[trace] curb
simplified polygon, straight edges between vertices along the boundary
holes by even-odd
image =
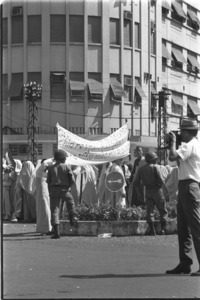
[[[129,236],[148,235],[149,229],[148,223],[145,221],[79,221],[76,227],[71,227],[68,220],[60,220],[60,226],[59,224],[60,232],[61,236],[97,236],[101,234],[108,233],[112,234],[114,236]],[[166,230],[166,234],[177,234],[177,219],[175,218],[167,221]],[[156,232],[159,236],[161,230],[160,225],[160,221],[154,221],[154,224]]]

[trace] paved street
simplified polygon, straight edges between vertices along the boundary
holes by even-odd
[[[42,236],[34,231],[36,230],[34,224],[4,223],[3,228],[4,237],[3,244],[3,283],[4,299],[53,299],[116,298],[200,298],[200,279],[197,277],[192,277],[188,275],[165,275],[165,270],[172,268],[178,263],[177,235],[149,237],[151,236],[115,237],[108,238],[92,237],[63,237],[59,240],[52,240],[47,236]],[[193,271],[197,270],[198,266],[195,254],[194,259]]]

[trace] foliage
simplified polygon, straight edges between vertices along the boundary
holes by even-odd
[[[136,207],[136,206],[124,208],[122,208],[118,206],[114,208],[110,205],[103,205],[103,204],[99,206],[95,205],[96,206],[87,206],[83,204],[79,204],[76,208],[77,217],[78,217],[80,221],[124,221],[145,220],[146,218],[146,210],[145,206],[140,206]],[[172,201],[174,202],[167,202],[166,209],[167,207],[168,214],[168,218],[171,219],[176,218],[177,215],[176,210],[176,201]],[[155,220],[159,220],[159,213],[156,207],[154,211],[154,216]],[[66,210],[63,217],[63,219],[68,219],[68,214]]]

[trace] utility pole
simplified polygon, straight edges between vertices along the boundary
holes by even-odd
[[[37,162],[38,148],[38,143],[37,138],[38,130],[38,126],[37,122],[38,118],[38,111],[37,102],[38,98],[41,98],[42,89],[42,85],[35,82],[31,82],[24,85],[24,92],[25,98],[28,102],[28,146],[27,159],[32,161],[35,166]]]
[[[158,151],[158,155],[160,162],[160,164],[162,160],[165,166],[167,162],[167,152],[165,139],[167,131],[167,122],[166,118],[167,118],[166,102],[169,98],[168,96],[172,94],[167,91],[168,90],[164,90],[159,92],[159,101],[158,120]]]

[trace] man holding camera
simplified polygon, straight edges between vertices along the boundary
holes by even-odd
[[[190,274],[191,272],[191,266],[193,262],[192,257],[192,238],[199,265],[199,270],[190,276],[200,276],[200,143],[197,138],[198,130],[199,130],[197,121],[187,119],[183,119],[180,127],[182,144],[177,151],[176,148],[176,136],[172,131],[167,135],[170,140],[169,161],[177,161],[178,167],[178,181],[179,179],[178,190],[177,217],[178,228],[179,258],[180,262],[174,269],[166,271],[166,274]]]

